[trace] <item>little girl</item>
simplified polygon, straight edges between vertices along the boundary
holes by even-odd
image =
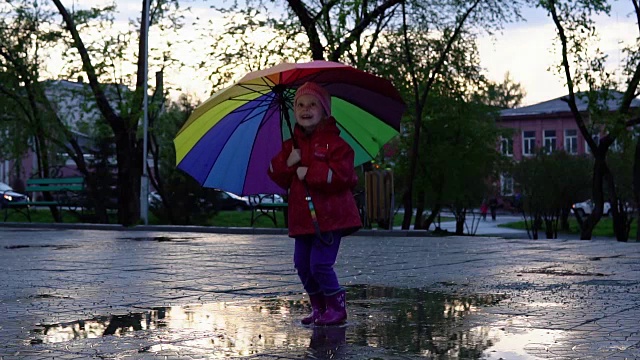
[[[284,142],[281,151],[272,159],[268,172],[271,179],[289,192],[288,203],[289,236],[295,238],[294,264],[303,286],[309,296],[312,309],[311,314],[301,320],[303,324],[332,325],[344,323],[347,317],[345,291],[340,285],[333,267],[336,261],[342,237],[350,234],[361,228],[361,221],[352,191],[358,181],[354,169],[354,151],[341,137],[335,120],[331,115],[331,98],[327,91],[316,83],[308,82],[297,89],[294,100],[294,113],[296,121],[293,138]],[[315,208],[315,217],[310,209],[310,200]]]

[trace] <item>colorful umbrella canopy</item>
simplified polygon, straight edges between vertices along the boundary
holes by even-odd
[[[331,110],[341,131],[341,136],[355,149],[355,166],[373,159],[384,144],[399,133],[400,119],[406,107],[398,92],[388,80],[340,63],[324,61],[313,61],[308,63],[283,63],[268,69],[251,72],[236,83],[216,93],[194,110],[174,139],[177,167],[193,177],[204,187],[221,189],[240,195],[248,195],[268,193],[281,194],[286,192],[270,180],[267,173],[270,160],[281,150],[282,142],[291,137],[291,126],[295,123],[292,104],[296,89],[308,81],[313,81],[324,87],[332,96]]]

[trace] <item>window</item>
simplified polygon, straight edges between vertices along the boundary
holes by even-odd
[[[556,131],[554,130],[544,130],[544,135],[543,139],[544,147],[546,153],[552,153],[556,148]]]
[[[506,156],[513,156],[513,140],[514,139],[510,138],[501,137],[501,153]]]
[[[564,148],[567,153],[573,154],[577,154],[577,130],[575,129],[569,129],[564,131]]]
[[[504,196],[508,196],[513,195],[513,177],[510,175],[506,174],[502,174],[500,177],[501,189],[501,194]]]
[[[2,161],[0,160],[0,182],[9,183],[9,169],[10,171],[9,162],[8,160]]]
[[[523,131],[523,155],[533,155],[533,154],[535,150],[535,131]]]

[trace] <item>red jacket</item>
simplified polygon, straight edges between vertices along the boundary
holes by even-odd
[[[306,198],[306,192],[303,182],[297,178],[296,170],[298,166],[308,166],[305,180],[315,208],[317,219],[321,232],[343,230],[345,235],[352,233],[362,226],[359,214],[352,191],[356,184],[358,179],[354,169],[354,152],[350,145],[339,136],[340,132],[334,118],[330,117],[319,124],[311,135],[306,135],[300,126],[296,125],[294,129],[294,135],[301,153],[301,162],[291,167],[287,166],[286,162],[292,150],[293,144],[291,139],[284,142],[281,151],[272,159],[268,172],[271,179],[277,184],[288,191],[288,215],[289,237],[296,237],[302,235],[315,234],[311,213]]]

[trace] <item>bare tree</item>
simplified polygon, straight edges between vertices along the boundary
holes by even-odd
[[[86,75],[98,109],[113,132],[114,141],[116,146],[118,202],[118,222],[126,226],[136,224],[140,217],[140,188],[143,162],[141,130],[139,126],[142,116],[144,94],[143,93],[146,73],[145,66],[144,49],[148,47],[147,20],[152,24],[157,23],[166,16],[177,30],[180,26],[179,18],[175,17],[175,12],[178,4],[177,0],[163,0],[151,1],[148,14],[145,0],[141,1],[141,15],[139,24],[138,53],[135,78],[135,88],[131,97],[126,103],[116,106],[110,102],[101,81],[102,72],[107,66],[103,61],[109,58],[109,54],[100,53],[99,56],[93,57],[82,37],[79,29],[87,24],[83,22],[97,12],[114,10],[108,7],[101,10],[69,12],[60,0],[52,0],[60,15],[65,25],[65,30],[70,34],[71,43],[81,60],[82,70]]]
[[[605,188],[612,204],[612,213],[616,238],[621,242],[628,239],[626,210],[619,203],[614,177],[607,162],[607,154],[611,146],[622,133],[627,131],[627,127],[637,123],[637,118],[630,113],[631,102],[637,95],[637,90],[640,79],[640,61],[636,58],[628,71],[629,77],[626,82],[626,87],[619,98],[613,90],[616,86],[611,75],[605,68],[606,55],[598,51],[593,55],[589,54],[591,39],[596,35],[596,28],[593,16],[600,14],[609,14],[610,8],[607,1],[597,0],[575,2],[567,1],[548,0],[538,2],[538,5],[547,10],[556,26],[558,39],[561,47],[561,62],[559,69],[565,78],[569,94],[565,99],[574,117],[576,123],[594,158],[592,196],[595,206],[594,211],[583,221],[581,229],[581,240],[591,240],[593,229],[603,215]],[[583,113],[577,106],[579,96],[588,103],[587,112]],[[615,100],[617,109],[615,114],[611,114],[608,103]],[[637,0],[632,0],[637,18],[639,16]],[[599,135],[602,131],[606,132],[597,142],[593,135]],[[581,87],[587,88],[581,94],[576,90]]]

